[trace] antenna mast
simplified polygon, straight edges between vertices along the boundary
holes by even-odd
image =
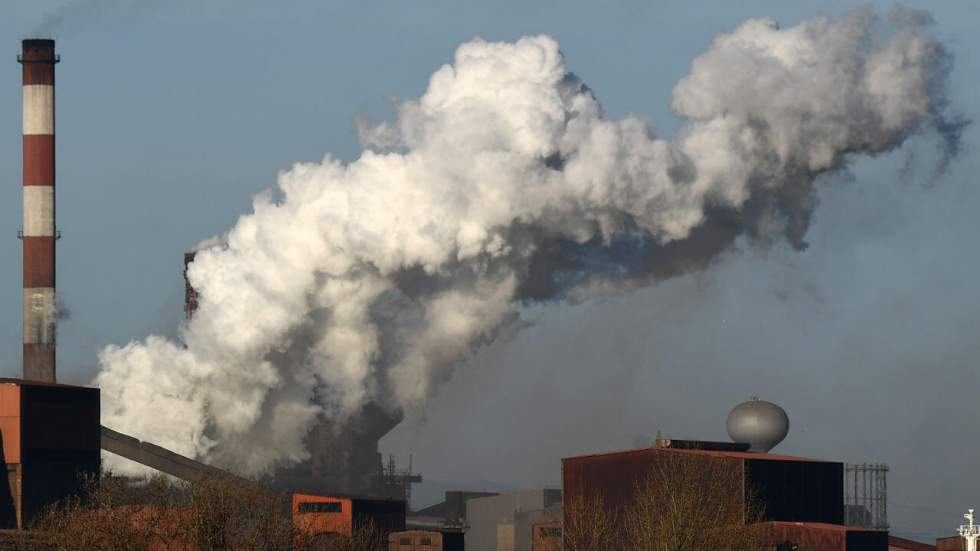
[[[969,509],[967,514],[962,515],[969,521],[969,525],[961,525],[958,530],[958,534],[965,539],[967,544],[966,551],[977,551],[977,539],[980,538],[980,525],[974,524],[975,517],[974,514],[974,509]]]

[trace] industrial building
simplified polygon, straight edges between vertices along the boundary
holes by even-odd
[[[411,529],[439,531],[443,533],[455,533],[462,534],[468,525],[467,516],[467,501],[472,499],[499,495],[493,492],[453,491],[446,491],[444,495],[444,500],[438,503],[411,513],[406,520],[407,526]]]
[[[725,489],[726,499],[736,504],[740,518],[732,521],[752,526],[763,540],[785,548],[812,551],[888,551],[888,535],[886,531],[845,525],[844,463],[769,453],[788,433],[789,422],[785,412],[774,404],[753,399],[734,408],[728,419],[728,430],[736,444],[715,442],[658,440],[655,447],[562,459],[562,479],[565,496],[564,530],[576,530],[576,519],[568,515],[574,499],[601,501],[609,511],[620,515],[638,500],[640,491],[670,483],[662,467],[667,464],[679,465],[692,472],[727,473],[740,482]],[[626,537],[625,529],[620,522],[620,537]]]
[[[469,526],[465,535],[466,551],[498,551],[504,549],[516,551],[530,551],[532,523],[554,519],[547,516],[545,511],[554,512],[554,507],[562,504],[562,491],[555,489],[535,489],[470,499],[466,501],[466,519]],[[539,513],[532,517],[530,513]]]

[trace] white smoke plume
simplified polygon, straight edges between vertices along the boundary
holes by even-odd
[[[750,20],[729,34],[719,35],[674,89],[672,108],[687,123],[672,140],[658,138],[636,117],[608,121],[592,92],[568,70],[557,43],[547,36],[528,37],[511,44],[474,40],[458,47],[453,63],[435,71],[422,98],[399,104],[394,122],[362,127],[363,154],[353,162],[300,163],[279,175],[278,189],[255,197],[253,213],[242,216],[226,235],[201,247],[187,274],[201,296],[197,314],[181,329],[179,343],[156,336],[102,350],[96,383],[103,391],[103,422],[116,430],[255,476],[308,458],[303,439],[319,415],[346,416],[371,401],[395,410],[422,403],[474,349],[517,319],[521,305],[533,301],[583,300],[600,293],[621,292],[707,266],[741,234],[765,244],[782,238],[800,248],[815,204],[813,186],[816,175],[843,167],[851,154],[873,154],[897,147],[912,133],[931,131],[945,140],[943,148],[955,150],[957,125],[944,116],[943,82],[950,64],[942,46],[925,34],[923,17],[897,16],[884,23],[867,10],[836,19],[817,18],[785,30],[769,19]]]

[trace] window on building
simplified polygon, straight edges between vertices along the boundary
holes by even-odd
[[[342,502],[299,502],[299,513],[338,513],[342,512]]]
[[[562,537],[562,529],[559,527],[542,527],[540,530],[541,537],[550,538],[558,538]]]
[[[411,538],[407,537],[401,537],[399,543],[401,545],[411,545],[412,543]]]
[[[423,545],[430,546],[432,543],[431,537],[424,537],[420,539],[420,545]]]

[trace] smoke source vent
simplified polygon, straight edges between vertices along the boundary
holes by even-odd
[[[24,293],[23,328],[23,375],[24,379],[51,382],[56,381],[55,358],[56,310],[55,273],[55,242],[57,235],[55,220],[55,65],[59,60],[53,40],[29,39],[22,42],[22,53],[18,58],[23,70],[23,226],[21,234],[23,242],[23,289]]]

